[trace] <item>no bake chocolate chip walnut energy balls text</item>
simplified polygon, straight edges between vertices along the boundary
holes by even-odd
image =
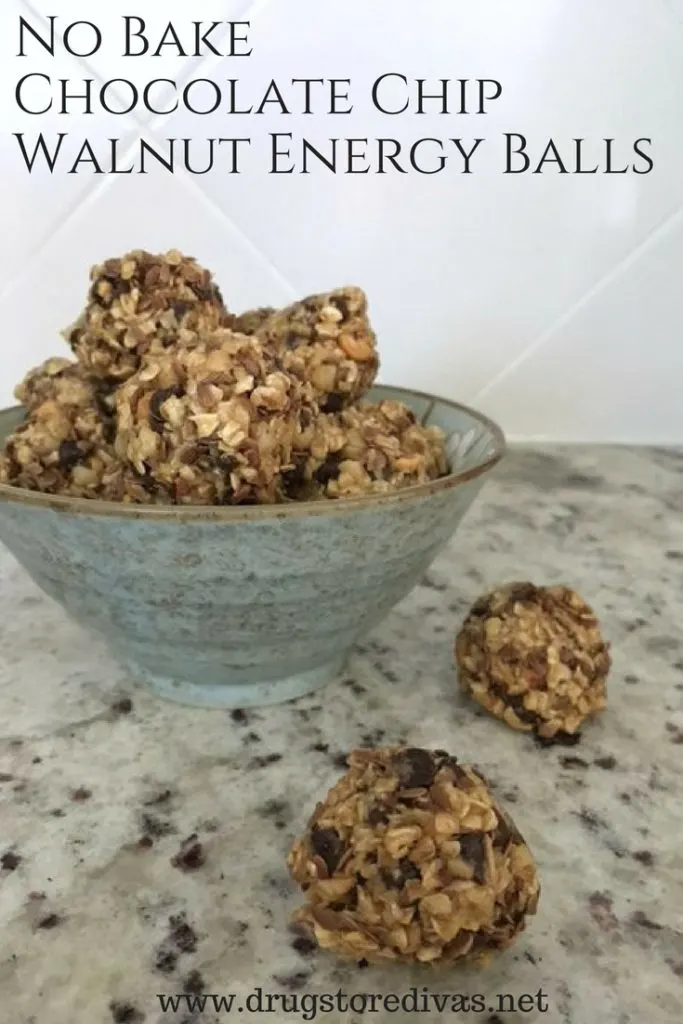
[[[357,750],[349,756],[349,770],[315,809],[304,836],[295,842],[289,856],[289,870],[307,898],[294,920],[312,934],[321,947],[351,960],[445,963],[466,959],[481,960],[510,945],[524,926],[526,916],[535,913],[540,889],[532,854],[507,814],[497,805],[485,780],[474,768],[461,764],[444,752],[405,748]]]

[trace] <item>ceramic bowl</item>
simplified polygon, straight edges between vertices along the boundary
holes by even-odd
[[[408,593],[452,535],[491,470],[505,453],[501,429],[478,413],[449,401],[404,389],[376,387],[369,399],[395,398],[408,404],[423,423],[439,425],[447,434],[451,475],[388,495],[260,507],[162,507],[127,505],[47,495],[0,484],[0,539],[45,593],[56,600],[76,622],[103,635],[115,656],[129,665],[132,674],[161,696],[192,705],[220,707],[258,706],[289,700],[319,688],[341,674],[352,646],[381,620]],[[20,408],[0,412],[0,443],[23,417]]]

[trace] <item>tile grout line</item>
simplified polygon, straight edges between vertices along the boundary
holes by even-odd
[[[478,402],[492,391],[516,369],[528,359],[551,341],[556,333],[569,322],[599,294],[634,264],[653,246],[658,244],[683,218],[683,204],[666,218],[664,222],[653,228],[641,242],[625,257],[592,286],[517,356],[485,385],[469,398],[469,402]]]

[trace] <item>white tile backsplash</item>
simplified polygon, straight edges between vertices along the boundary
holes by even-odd
[[[83,0],[4,0],[0,20],[7,58],[0,62],[3,192],[0,201],[0,228],[6,241],[0,256],[0,313],[5,332],[0,388],[0,406],[10,403],[13,382],[27,367],[59,349],[58,330],[76,314],[85,294],[89,264],[132,247],[185,249],[214,269],[233,308],[290,301],[292,296],[349,282],[366,288],[382,348],[382,381],[434,391],[481,406],[514,437],[683,443],[683,406],[677,397],[681,371],[679,282],[683,244],[677,213],[683,206],[681,96],[683,92],[683,24],[679,0],[478,0],[398,0],[206,0],[191,11],[179,0],[162,5],[150,0],[94,6]],[[27,69],[71,79],[127,77],[140,86],[150,78],[239,80],[238,99],[257,104],[272,77],[291,96],[291,78],[352,78],[353,115],[228,114],[115,117],[107,114],[27,117],[14,106],[14,84]],[[210,174],[189,177],[156,169],[145,175],[26,174],[11,132],[68,132],[72,150],[85,137],[104,155],[113,136],[135,149],[142,124],[148,141],[160,147],[166,138],[253,137],[240,175],[229,174],[227,159]],[[332,174],[319,165],[311,174],[269,175],[269,132],[290,132],[324,148],[333,137],[392,137],[406,152],[417,138],[486,138],[472,158],[473,174],[465,175],[455,145],[443,174]],[[193,20],[251,19],[249,59],[119,58],[122,14],[141,16],[157,40],[169,19],[185,30]],[[381,116],[367,99],[372,81],[388,71],[423,80],[492,78],[503,82],[503,93],[484,116],[430,113]],[[604,138],[615,138],[614,162],[629,158],[632,140],[651,136],[656,169],[649,175],[503,174],[505,132],[523,132],[537,161],[551,136],[571,164],[575,137],[587,138],[586,155],[604,164]],[[86,61],[61,57],[16,58],[17,20],[20,12],[36,23],[38,14],[55,13],[65,22],[90,18],[101,27],[108,45]],[[434,144],[421,147],[425,160],[437,152]]]

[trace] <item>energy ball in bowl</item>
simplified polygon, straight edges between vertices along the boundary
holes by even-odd
[[[27,373],[23,379],[14,389],[14,395],[29,412],[47,400],[53,400],[60,404],[81,407],[86,407],[91,404],[94,398],[94,384],[80,365],[70,360],[59,357],[51,357]]]
[[[525,582],[508,584],[479,599],[472,607],[457,638],[455,649],[461,687],[488,711],[514,729],[528,732],[535,731],[542,740],[558,742],[574,735],[587,717],[606,707],[606,681],[611,665],[609,646],[603,639],[594,612],[578,594],[564,586],[538,586]]]
[[[26,418],[6,440],[0,468],[0,481],[15,486],[48,493],[87,497],[97,496],[106,477],[120,468],[111,444],[113,426],[109,417],[104,414],[95,396],[97,390],[89,387],[85,379],[64,370],[67,376],[52,382],[57,394],[37,403],[39,387],[26,389],[26,400],[32,403]]]
[[[268,347],[281,350],[284,368],[312,385],[322,412],[337,412],[361,398],[374,382],[379,365],[375,336],[368,318],[367,298],[361,288],[348,287],[312,296],[274,313],[258,330],[258,335]]]
[[[92,282],[85,311],[76,323],[64,333],[78,359],[91,374],[113,382],[123,382],[138,369],[144,356],[162,353],[170,347],[195,339],[198,333],[205,333],[220,325],[227,315],[221,294],[210,273],[193,259],[173,249],[162,256],[136,250],[92,268],[90,276]]]
[[[378,403],[348,408],[337,414],[322,414],[312,419],[297,435],[294,469],[284,475],[283,488],[290,497],[307,496],[311,498],[336,498],[388,492],[441,477],[448,472],[444,433],[437,427],[424,427],[418,423],[414,413],[401,402],[386,400]]]
[[[310,932],[321,947],[349,960],[449,963],[465,959],[482,960],[510,945],[525,925],[525,916],[535,913],[540,890],[536,869],[530,851],[509,817],[497,805],[484,778],[472,767],[460,764],[445,752],[406,748],[357,750],[349,756],[349,770],[316,808],[304,836],[296,841],[287,859],[291,873],[306,895],[306,904],[296,913],[296,921]]]
[[[172,493],[175,501],[185,504],[240,504],[273,503],[277,498],[277,485],[281,468],[290,462],[293,437],[308,399],[305,386],[282,371],[275,357],[255,338],[237,334],[222,327],[198,343],[149,360],[117,391],[117,450],[122,459]]]

